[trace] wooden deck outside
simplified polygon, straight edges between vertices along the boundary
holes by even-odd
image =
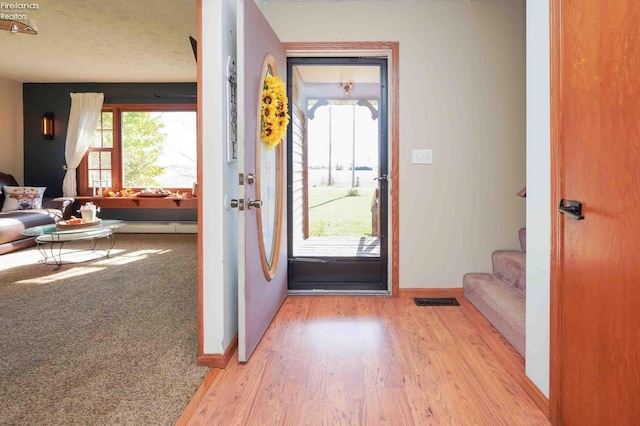
[[[294,245],[294,256],[309,257],[380,257],[380,243],[378,237],[311,237],[295,244]]]

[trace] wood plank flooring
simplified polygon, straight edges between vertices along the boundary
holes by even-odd
[[[232,361],[226,369],[218,371],[204,397],[185,424],[194,425],[509,425],[549,425],[548,421],[521,388],[524,365],[522,358],[484,319],[476,309],[460,297],[461,307],[417,307],[411,298],[290,296],[286,300],[251,359],[245,365]]]

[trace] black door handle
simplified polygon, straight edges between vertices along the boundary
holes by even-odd
[[[582,214],[582,203],[572,200],[566,200],[566,202],[563,198],[560,202],[558,210],[563,213],[577,220],[581,220],[585,218]]]

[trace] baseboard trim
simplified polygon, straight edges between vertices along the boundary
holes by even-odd
[[[204,380],[190,401],[181,415],[176,422],[176,426],[180,426],[187,425],[194,418],[197,409],[201,402],[204,398],[209,388],[221,369],[213,368],[209,372],[205,377]]]
[[[157,234],[168,233],[166,234],[183,233],[196,234],[198,231],[198,223],[195,221],[127,221],[125,226],[120,227],[116,231],[116,233],[153,233]]]
[[[399,293],[400,297],[419,298],[449,297],[463,297],[463,288],[400,288]]]
[[[207,367],[224,369],[227,365],[231,359],[237,348],[238,342],[238,336],[236,335],[232,340],[229,345],[226,349],[224,353],[220,354],[198,354],[197,365],[202,366],[207,366]]]
[[[549,400],[531,380],[526,374],[523,374],[522,387],[525,392],[536,405],[543,413],[547,418],[550,418]]]

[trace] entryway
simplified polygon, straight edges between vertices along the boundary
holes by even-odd
[[[287,74],[291,121],[288,140],[288,222],[290,227],[288,235],[288,287],[290,292],[345,291],[388,292],[388,152],[387,59],[368,57],[289,57]]]

